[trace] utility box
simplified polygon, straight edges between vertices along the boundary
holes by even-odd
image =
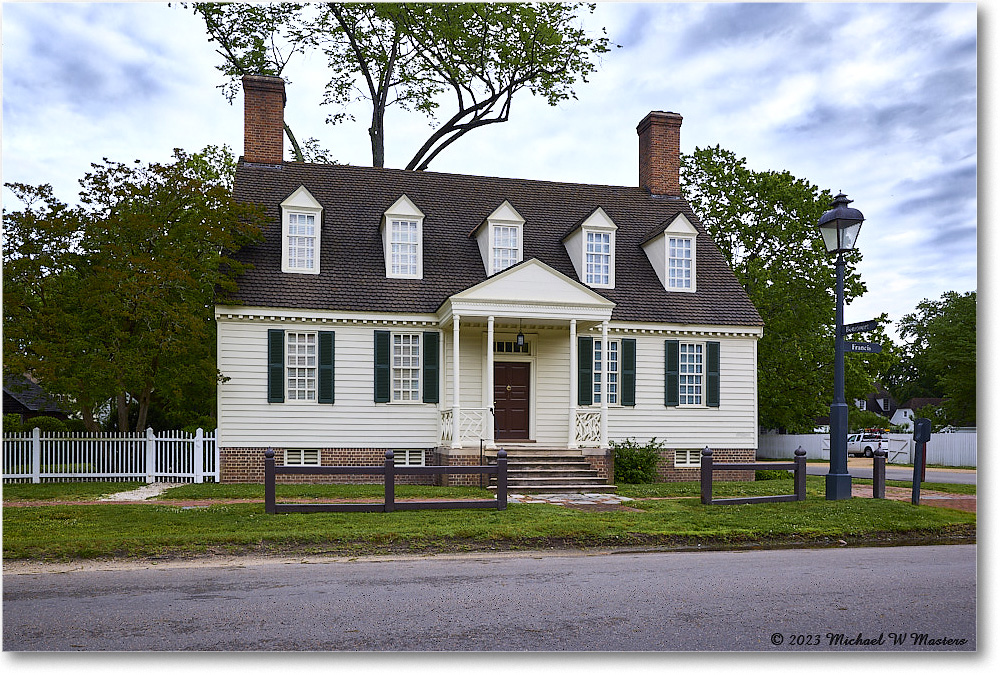
[[[914,425],[913,440],[917,443],[926,443],[930,440],[931,430],[931,420],[924,418],[918,418],[914,420]]]

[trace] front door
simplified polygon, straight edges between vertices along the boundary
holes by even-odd
[[[496,440],[529,440],[530,363],[504,362],[494,362],[494,381],[495,429],[494,436]]]

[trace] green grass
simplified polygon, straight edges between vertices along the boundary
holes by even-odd
[[[506,511],[483,509],[408,511],[388,513],[327,513],[266,515],[260,503],[221,504],[207,507],[186,507],[165,501],[154,504],[81,506],[47,505],[4,508],[3,555],[8,559],[63,559],[120,556],[172,556],[205,553],[331,553],[350,555],[391,552],[425,553],[482,550],[612,546],[712,547],[740,545],[831,544],[840,539],[854,543],[938,539],[953,536],[974,537],[976,516],[958,511],[887,500],[859,499],[828,501],[823,498],[823,477],[810,477],[806,502],[705,507],[699,502],[697,482],[620,487],[623,495],[641,497],[680,497],[629,501],[630,510],[592,512],[544,504],[511,504]],[[358,498],[382,495],[380,486],[299,486],[280,486],[279,498],[301,496]],[[170,491],[179,499],[260,494],[261,486],[192,485]],[[717,483],[715,493],[718,497],[791,492],[791,480],[755,483]],[[399,486],[400,494],[424,498],[476,497],[485,492],[475,488],[443,488]]]
[[[276,498],[278,502],[288,498],[345,499],[383,498],[385,488],[380,484],[359,484],[341,485],[319,484],[296,484],[280,485],[276,486]],[[203,484],[189,484],[169,489],[161,495],[159,499],[174,500],[219,499],[264,499],[264,486],[260,484],[223,484],[205,483]],[[395,495],[397,499],[415,498],[426,499],[465,499],[492,498],[492,493],[488,490],[476,487],[452,487],[395,485]]]
[[[88,482],[13,483],[4,484],[2,489],[3,501],[14,501],[43,500],[50,501],[80,501],[93,500],[107,494],[128,491],[142,487],[146,483],[138,482],[113,482],[96,481]]]

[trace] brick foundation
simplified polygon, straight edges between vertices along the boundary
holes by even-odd
[[[220,483],[264,483],[264,454],[267,448],[220,448]],[[386,448],[325,448],[320,450],[320,466],[384,466]],[[384,476],[377,474],[361,474],[355,475],[310,476],[276,475],[276,483],[327,483],[338,484],[361,483],[384,483]],[[394,481],[398,484],[410,484],[427,485],[434,484],[435,476],[409,476],[397,475]],[[284,454],[283,449],[275,449],[275,466],[283,466]],[[425,462],[430,466],[435,460],[435,452],[428,448],[425,452]]]
[[[613,452],[607,451],[602,455],[595,455],[585,454],[584,456],[592,468],[598,472],[599,477],[611,483],[614,469]]]
[[[720,470],[719,464],[730,463],[747,463],[756,461],[756,449],[713,449],[713,457],[715,465],[713,471],[714,481],[753,481],[755,477],[755,471],[732,471]],[[674,467],[674,460],[675,451],[671,449],[660,450],[661,459],[657,465],[657,480],[663,482],[700,481],[700,467]]]
[[[469,486],[480,487],[480,479],[485,487],[493,476],[470,474],[438,474],[432,477],[435,485],[444,486]],[[480,466],[480,456],[477,451],[476,455],[466,454],[447,454],[448,448],[438,448],[433,454],[433,464],[440,466]],[[426,461],[430,464],[432,452],[428,451],[428,456]]]

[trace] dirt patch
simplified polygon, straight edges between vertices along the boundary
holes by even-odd
[[[976,514],[976,506],[977,500],[975,495],[962,495],[922,489],[920,493],[920,505],[956,509]],[[893,486],[885,486],[885,499],[910,502],[912,498],[912,488]],[[863,498],[872,498],[873,490],[873,485],[863,485],[853,484],[852,489],[852,497]]]

